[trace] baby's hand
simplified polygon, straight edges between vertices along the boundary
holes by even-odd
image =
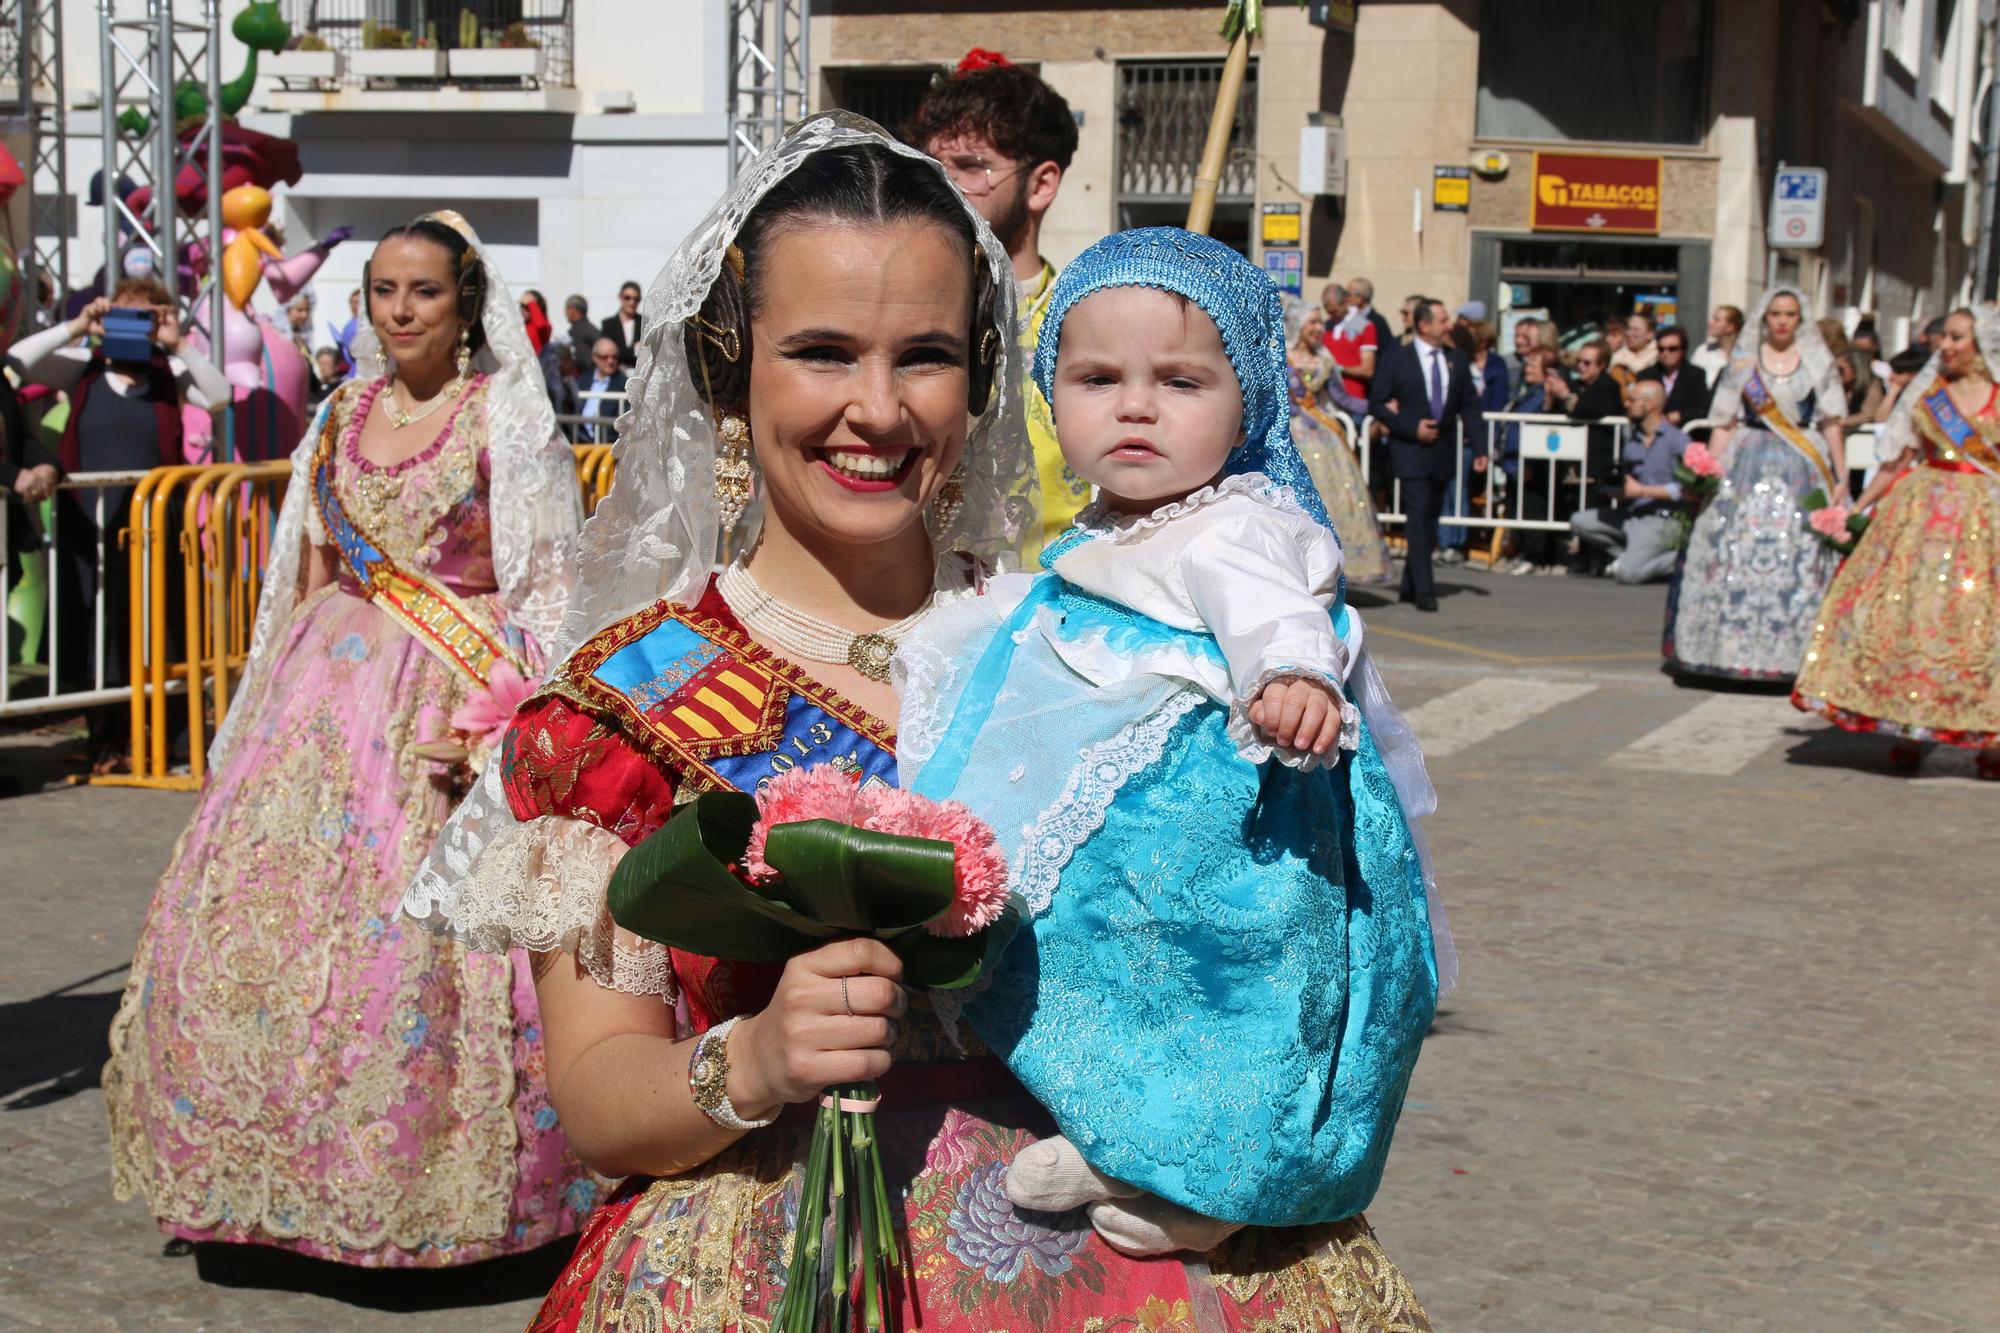
[[[1252,702],[1247,716],[1264,733],[1266,741],[1277,747],[1323,755],[1337,742],[1343,721],[1338,697],[1327,683],[1304,677],[1289,677],[1269,683]]]

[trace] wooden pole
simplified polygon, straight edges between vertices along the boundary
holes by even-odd
[[[1251,34],[1247,23],[1233,41],[1226,60],[1187,216],[1186,230],[1206,235],[1212,223],[1217,192],[1227,161],[1230,138],[1247,71]]]

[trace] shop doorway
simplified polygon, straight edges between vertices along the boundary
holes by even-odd
[[[1709,253],[1707,243],[1556,237],[1474,235],[1472,293],[1487,296],[1504,325],[1507,310],[1542,311],[1557,324],[1565,348],[1588,340],[1641,307],[1650,308],[1659,324],[1677,323],[1700,331],[1704,324],[1708,294]]]

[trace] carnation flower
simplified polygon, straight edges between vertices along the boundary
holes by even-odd
[[[994,831],[960,802],[937,802],[908,791],[882,785],[861,785],[858,776],[830,764],[792,770],[770,781],[757,796],[760,814],[746,846],[742,870],[754,882],[768,882],[782,877],[763,857],[770,829],[779,825],[826,819],[884,833],[948,843],[954,848],[954,902],[925,929],[940,937],[965,937],[984,929],[1000,917],[1008,900],[1009,868]]]
[[[1702,477],[1719,477],[1723,470],[1720,462],[1705,444],[1697,442],[1690,445],[1684,453],[1682,461],[1695,474]]]
[[[534,683],[526,678],[506,659],[496,659],[489,672],[487,686],[474,691],[449,717],[451,729],[469,736],[472,748],[498,744],[518,707],[531,695]]]
[[[946,842],[955,848],[955,889],[953,905],[925,927],[931,934],[943,937],[964,937],[982,930],[999,918],[1007,903],[1009,870],[993,829],[958,801],[936,802],[905,790],[884,787],[875,793],[876,808],[865,826],[881,832]]]
[[[743,870],[752,881],[769,882],[782,876],[763,859],[769,830],[779,825],[825,819],[847,824],[864,825],[869,806],[860,788],[858,776],[829,763],[790,770],[769,781],[756,795],[760,816],[752,829],[745,852]]]
[[[1849,513],[1845,507],[1829,505],[1809,512],[1808,521],[1814,531],[1825,537],[1836,540],[1845,540],[1848,535],[1848,523]]]

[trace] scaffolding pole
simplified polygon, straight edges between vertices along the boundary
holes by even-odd
[[[176,90],[186,82],[201,88],[211,109],[220,101],[220,0],[205,0],[202,21],[176,20],[171,0],[146,0],[144,18],[118,18],[115,0],[98,0],[102,97],[104,254],[107,289],[119,280],[127,237],[151,251],[155,271],[176,303],[186,311],[193,294],[181,291],[179,257],[206,235],[220,241],[220,190],[207,189],[207,208],[199,215],[184,214],[178,205],[177,184],[184,169],[208,180],[220,180],[220,146],[215,115],[204,116],[202,128],[184,146],[179,136]],[[151,189],[151,202],[143,212],[134,212],[119,195],[119,180]],[[128,131],[119,121],[127,111],[136,111],[145,123],[143,131]],[[211,337],[212,351],[220,361],[220,337]]]
[[[805,0],[727,0],[730,53],[729,108],[729,180],[733,184],[744,167],[779,140],[787,126],[803,118],[808,112],[809,32]]]
[[[68,188],[68,153],[65,117],[67,102],[63,63],[61,0],[9,0],[0,6],[0,41],[11,40],[14,45],[4,66],[14,79],[14,95],[0,113],[19,122],[29,147],[23,167],[28,189],[28,236],[15,238],[23,289],[35,303],[29,312],[31,320],[40,313],[40,282],[45,274],[58,300],[69,288],[68,239],[73,230],[72,206]]]

